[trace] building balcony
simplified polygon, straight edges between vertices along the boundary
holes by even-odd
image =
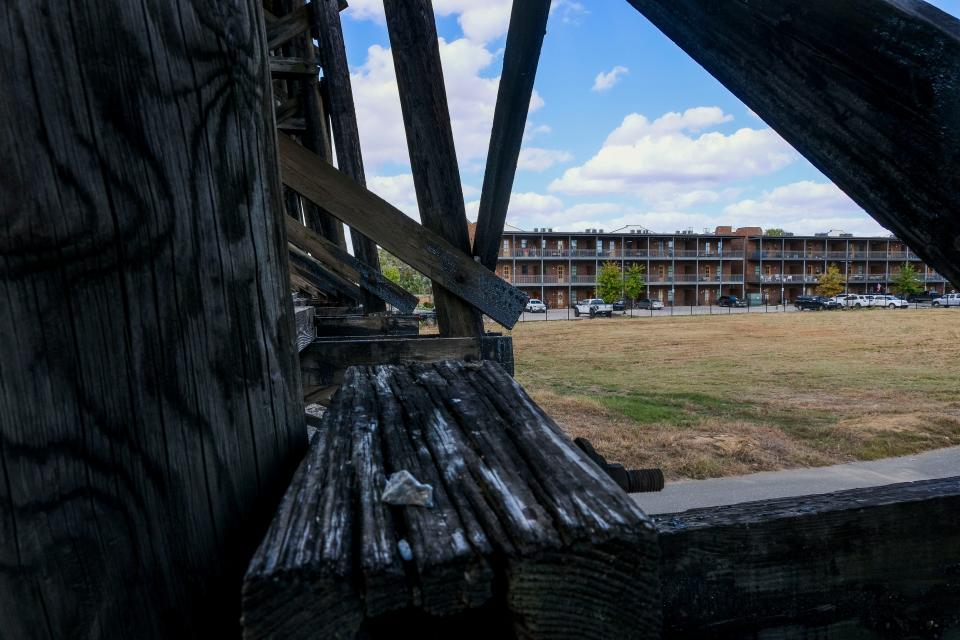
[[[793,284],[814,283],[819,282],[820,274],[778,274],[753,274],[748,277],[749,283],[761,283],[759,284],[774,283],[778,284],[785,283]]]

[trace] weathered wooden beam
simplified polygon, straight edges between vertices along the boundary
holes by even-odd
[[[319,75],[319,69],[315,62],[303,58],[283,57],[273,56],[269,58],[270,73],[274,79],[293,79],[316,80]]]
[[[362,298],[362,291],[358,285],[332,271],[311,256],[294,245],[288,245],[290,269],[322,291],[338,294],[352,300],[359,302]]]
[[[188,0],[143,3],[109,0],[71,4],[8,0],[0,11],[0,52],[4,61],[0,113],[17,119],[0,128],[4,165],[0,188],[0,458],[0,633],[3,638],[206,638],[238,636],[241,573],[306,446],[283,223],[264,29],[258,0],[244,0],[216,5]]]
[[[654,517],[659,529],[665,638],[738,637],[926,637],[951,637],[960,630],[960,478],[950,478],[694,510]]]
[[[395,307],[403,313],[411,313],[418,303],[418,298],[387,278],[379,271],[363,263],[339,247],[287,216],[286,223],[288,241],[308,252],[329,270],[344,278],[357,284],[364,290]]]
[[[314,322],[316,337],[377,336],[412,337],[419,335],[419,321],[417,317],[412,315],[385,315],[328,317],[316,318]]]
[[[312,0],[312,28],[319,45],[324,74],[324,86],[339,169],[362,186],[366,186],[365,175],[362,159],[359,135],[348,64],[339,13],[341,9],[337,0]],[[376,271],[380,270],[379,256],[376,243],[359,231],[350,231],[355,257]],[[385,310],[382,301],[369,295],[364,304],[372,312]]]
[[[468,255],[472,255],[468,233],[464,202],[442,72],[434,15],[430,0],[384,0],[384,7],[400,98],[415,189],[422,223]],[[455,336],[481,335],[482,331],[481,315],[435,281],[434,297],[441,334]]]
[[[296,334],[297,336],[296,341],[298,353],[307,347],[317,336],[314,307],[308,306],[295,307]]]
[[[843,2],[797,2],[790,0],[767,0],[763,2],[709,2],[702,0],[628,0],[634,6],[746,104],[881,224],[888,228],[955,285],[960,285],[960,173],[960,20],[924,2],[913,0],[851,0]]]
[[[519,155],[537,68],[552,0],[527,0],[513,3],[485,170],[472,255],[478,256],[482,265],[495,270]]]
[[[420,225],[397,209],[337,170],[287,136],[278,135],[283,182],[313,202],[320,204],[334,216],[372,238],[387,251],[461,298],[475,306],[495,321],[509,328],[515,324],[526,303],[527,296],[473,260],[470,256],[427,228]]]
[[[309,17],[310,5],[304,4],[287,14],[267,23],[266,27],[267,41],[267,49],[272,50],[277,49],[303,33],[307,32],[310,26]]]
[[[657,573],[659,551],[653,526],[632,500],[588,458],[500,367],[492,363],[436,363],[352,368],[324,416],[311,447],[281,503],[270,530],[250,564],[243,589],[244,638],[354,637],[362,625],[373,638],[395,635],[398,628],[414,628],[421,637],[614,638],[659,638],[660,602]],[[383,502],[386,478],[402,469],[433,488],[429,506]]]

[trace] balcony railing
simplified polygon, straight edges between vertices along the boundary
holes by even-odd
[[[814,283],[819,282],[820,274],[753,274],[749,276],[749,282],[770,283]]]

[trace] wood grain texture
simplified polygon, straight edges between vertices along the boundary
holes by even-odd
[[[292,244],[288,244],[289,256],[289,265],[291,273],[308,282],[314,288],[332,295],[338,296],[342,299],[348,299],[358,303],[362,298],[362,293],[359,286],[329,269],[324,265]]]
[[[481,264],[492,270],[496,268],[506,215],[508,208],[537,68],[552,0],[526,0],[513,3],[504,56],[478,213],[472,254],[479,257]]]
[[[317,39],[324,72],[324,89],[327,99],[327,109],[336,150],[338,168],[362,186],[366,186],[365,175],[361,153],[359,134],[348,65],[339,14],[341,9],[338,0],[312,0],[311,22],[312,32]],[[351,240],[356,258],[379,273],[380,266],[376,243],[359,231],[351,231]],[[369,312],[379,312],[385,309],[383,301],[375,296],[367,296],[365,306]]]
[[[459,297],[475,306],[489,317],[508,328],[514,326],[526,303],[527,296],[472,259],[469,254],[455,247],[438,234],[419,224],[388,203],[358,184],[282,133],[278,138],[283,182],[310,200],[321,205],[334,216],[372,238],[383,248]]]
[[[315,318],[315,332],[318,337],[355,336],[387,336],[410,337],[419,335],[419,318],[414,315],[388,315],[329,317]]]
[[[354,637],[361,629],[371,638],[394,637],[400,628],[415,628],[423,637],[659,638],[658,550],[653,525],[632,500],[580,451],[497,364],[445,362],[351,368],[325,415],[321,427],[246,575],[244,587],[244,638]],[[380,501],[386,477],[403,468],[434,487],[434,507],[390,506]],[[407,560],[399,551],[409,546]]]
[[[853,0],[842,2],[799,2],[783,0],[725,2],[698,0],[628,0],[633,5],[764,120],[874,218],[908,244],[926,262],[960,288],[960,184],[960,20],[919,0]]]
[[[400,98],[415,189],[422,223],[464,253],[472,255],[468,233],[464,202],[440,59],[434,14],[430,0],[384,0],[384,7]],[[479,336],[483,330],[480,314],[435,280],[433,289],[440,334],[453,336]]]
[[[313,258],[338,275],[357,284],[364,290],[376,296],[404,313],[411,313],[416,307],[419,301],[416,297],[385,277],[380,271],[362,262],[335,244],[288,217],[286,217],[286,225],[289,242],[309,252]]]
[[[655,516],[660,534],[665,638],[754,638],[758,637],[837,638],[947,638],[960,630],[960,478],[933,480],[695,510]]]
[[[266,25],[267,49],[273,50],[285,45],[291,40],[307,32],[310,28],[309,5],[303,4],[285,15],[277,17],[274,21],[270,21]]]
[[[0,633],[4,638],[210,638],[237,634],[241,572],[306,444],[287,273],[262,12],[254,0],[235,2],[101,0],[87,4],[16,0],[0,10],[0,48],[4,61],[0,112],[20,116],[0,129],[3,168],[0,190],[0,498]]]

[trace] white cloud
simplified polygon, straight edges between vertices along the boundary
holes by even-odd
[[[477,43],[485,43],[504,36],[507,32],[512,4],[512,0],[485,0],[481,3],[474,0],[434,0],[433,7],[435,15],[439,17],[455,15],[465,38]],[[355,20],[366,20],[385,25],[385,20],[382,0],[350,0],[345,15]]]
[[[483,46],[464,38],[450,42],[439,39],[439,47],[447,97],[458,160],[463,171],[482,168],[488,145],[500,77],[488,78],[480,74],[493,63],[494,55]],[[365,166],[374,173],[378,166],[389,163],[408,164],[409,159],[391,50],[375,44],[369,48],[367,59],[351,76]],[[543,100],[534,90],[529,111],[533,112],[545,105]]]
[[[532,192],[513,192],[511,196],[507,215],[512,218],[518,217],[522,218],[551,219],[563,208],[563,203],[558,197]],[[480,200],[472,200],[466,206],[468,219],[476,220]]]
[[[668,113],[652,122],[640,114],[631,114],[608,136],[600,150],[584,164],[568,169],[548,186],[550,191],[571,195],[597,195],[614,194],[635,196],[654,209],[669,209],[716,201],[730,194],[725,183],[773,173],[799,158],[796,152],[772,130],[743,128],[729,135],[714,131],[691,135],[695,132],[730,121],[731,117],[715,107],[700,107],[681,113]]]
[[[538,172],[542,172],[555,164],[568,161],[572,159],[572,155],[568,152],[562,150],[548,149],[536,147],[523,147],[520,152],[517,166],[518,170],[526,170]]]
[[[627,67],[617,65],[608,72],[600,72],[595,78],[591,91],[598,92],[602,92],[610,90],[619,80],[621,76],[626,75],[629,71]]]
[[[669,112],[651,122],[643,115],[636,113],[632,113],[626,116],[620,125],[609,134],[604,142],[604,146],[632,144],[646,137],[656,137],[683,131],[698,132],[733,120],[733,116],[725,113],[718,107],[697,107],[688,109],[682,113],[676,112]]]
[[[882,234],[886,231],[836,186],[828,182],[801,181],[774,188],[753,199],[745,199],[727,206],[723,210],[727,216],[743,226],[756,225],[766,227],[781,227],[796,233],[812,233],[838,229],[860,234]]]
[[[367,179],[367,188],[409,216],[419,221],[419,211],[412,174],[408,173],[389,176],[372,176]]]

